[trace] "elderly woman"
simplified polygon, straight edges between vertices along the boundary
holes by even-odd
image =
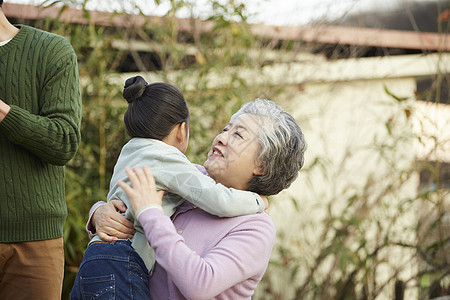
[[[150,291],[152,299],[211,299],[250,299],[253,294],[267,267],[275,237],[275,228],[271,219],[266,213],[227,218],[221,218],[210,214],[185,201],[170,219],[160,209],[161,197],[155,195],[149,170],[133,168],[126,170],[132,180],[132,188],[123,183],[121,185],[127,193],[148,240],[155,252],[156,264],[150,280]],[[291,115],[284,111],[272,101],[258,99],[244,105],[237,113],[232,116],[230,122],[214,140],[204,167],[209,175],[216,181],[228,187],[252,191],[262,195],[274,195],[286,188],[294,181],[303,165],[306,145],[302,131]],[[118,208],[123,209],[117,201],[105,205],[93,207],[92,223],[99,234],[123,238],[132,235],[131,223],[114,210]]]

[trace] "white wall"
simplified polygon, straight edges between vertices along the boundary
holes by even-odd
[[[399,218],[397,201],[416,197],[418,185],[418,176],[414,176],[400,187],[391,200],[393,205],[382,203],[374,204],[380,199],[371,199],[378,186],[382,189],[389,185],[393,164],[398,171],[409,168],[417,159],[436,159],[449,162],[450,156],[450,107],[446,105],[433,105],[414,100],[416,88],[416,76],[434,75],[438,70],[449,73],[450,64],[444,62],[449,58],[435,55],[430,57],[418,56],[361,59],[311,63],[305,69],[299,66],[287,68],[273,77],[303,80],[299,91],[297,86],[293,86],[281,103],[298,121],[304,131],[308,144],[306,155],[306,170],[318,157],[323,165],[313,171],[303,172],[290,188],[273,199],[271,213],[278,230],[284,236],[277,241],[297,252],[291,258],[304,268],[297,276],[299,282],[303,281],[320,249],[327,237],[321,235],[324,229],[320,221],[327,215],[338,216],[347,204],[347,198],[357,191],[369,190],[366,207],[353,208],[355,212],[376,220],[377,216],[373,212],[382,204],[395,221],[395,227],[391,228],[390,239],[412,244],[416,238],[414,231],[405,229],[412,228],[421,214],[420,207],[411,206],[406,214]],[[379,254],[387,261],[384,267],[378,267],[377,277],[380,284],[398,271],[398,279],[410,279],[416,272],[420,264],[414,257],[414,251],[398,247],[386,249]],[[292,295],[293,289],[289,273],[273,272],[273,280],[279,283],[279,290],[288,300]],[[378,155],[380,148],[376,149],[376,144],[384,144],[389,158],[383,159]],[[368,227],[369,244],[371,239],[375,247],[377,229]],[[387,288],[380,298],[393,298],[393,285]],[[407,292],[406,299],[417,298],[417,291],[410,287]],[[386,89],[399,98],[408,99],[400,103],[387,93]],[[416,133],[424,137],[419,145],[413,137]],[[321,267],[326,277],[331,261]],[[369,176],[377,178],[372,187],[367,184]],[[387,124],[392,125],[392,136],[386,129]],[[295,209],[294,200],[299,209]]]
[[[303,130],[308,143],[305,168],[312,164],[314,159],[319,158],[326,169],[325,176],[318,167],[314,172],[301,173],[298,179],[290,188],[273,199],[271,213],[278,230],[284,234],[285,238],[279,241],[285,243],[288,239],[296,246],[298,258],[307,266],[312,264],[311,259],[317,255],[323,241],[321,220],[329,213],[337,217],[347,204],[346,199],[357,191],[361,191],[366,184],[369,176],[378,177],[380,188],[387,184],[380,182],[385,173],[391,172],[390,166],[378,156],[374,141],[390,144],[397,143],[400,151],[397,158],[392,157],[399,167],[408,167],[415,158],[412,138],[400,142],[388,135],[384,124],[389,121],[396,123],[395,130],[405,130],[405,136],[412,133],[412,124],[400,115],[395,100],[385,92],[385,88],[395,95],[402,97],[412,97],[417,86],[413,78],[373,80],[327,83],[312,83],[303,85],[303,91],[298,93],[282,106],[289,110],[299,123]],[[403,266],[409,262],[412,252],[400,253],[395,257],[389,256],[393,264]],[[417,188],[417,181],[411,181],[402,188],[404,197],[415,196]],[[358,209],[359,213],[371,217],[371,210],[378,205],[374,203],[378,199],[367,199],[367,207]],[[286,300],[290,297],[288,287],[282,287],[288,280],[282,277],[290,275],[277,274],[281,290],[286,292]],[[416,236],[404,232],[403,240],[413,241]],[[385,280],[389,274],[387,270],[377,275]],[[300,209],[295,210],[290,199],[295,199]],[[414,215],[397,222],[408,223],[408,219],[415,220]],[[299,276],[300,283],[306,274],[301,270]],[[368,235],[375,235],[375,231],[368,228]],[[411,275],[412,270],[408,266],[407,274]],[[328,268],[324,266],[325,273]],[[390,212],[395,215],[395,211]]]

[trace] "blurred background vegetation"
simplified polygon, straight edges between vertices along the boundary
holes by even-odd
[[[99,26],[90,21],[90,11],[83,9],[88,0],[81,4],[86,24],[75,25],[48,18],[38,20],[32,25],[69,38],[78,57],[83,99],[82,143],[76,156],[66,168],[66,192],[69,216],[65,224],[64,234],[66,265],[63,293],[63,298],[67,299],[88,242],[85,226],[90,206],[98,201],[106,199],[113,168],[122,146],[129,140],[123,122],[123,115],[128,105],[121,95],[125,78],[119,74],[127,71],[129,78],[136,72],[142,74],[148,82],[163,81],[172,83],[183,91],[191,112],[190,132],[191,140],[186,154],[192,162],[201,164],[205,161],[207,152],[214,137],[227,124],[232,113],[238,110],[242,104],[254,98],[261,91],[253,90],[237,77],[232,75],[232,80],[220,88],[212,90],[208,88],[206,75],[212,71],[219,74],[228,66],[242,66],[254,68],[254,58],[248,55],[249,49],[255,48],[256,40],[249,32],[247,23],[242,12],[243,6],[234,6],[233,2],[222,4],[218,0],[211,3],[212,13],[210,19],[212,26],[210,35],[198,34],[195,38],[193,49],[183,46],[184,40],[192,38],[179,31],[178,19],[174,17],[177,10],[190,5],[181,1],[170,1],[171,7],[166,16],[153,24],[149,23],[134,25],[131,19],[127,27],[116,28],[107,26]],[[143,54],[116,43],[139,39],[156,47],[151,54]],[[73,6],[73,2],[47,1],[46,6],[59,5],[61,13]],[[185,77],[192,78],[192,86],[186,88]],[[151,70],[159,78],[151,78],[146,74]],[[177,69],[176,76],[169,79],[167,75]]]
[[[60,18],[41,18],[28,24],[67,37],[71,42],[78,56],[83,99],[82,143],[76,156],[66,168],[66,189],[69,214],[64,229],[66,264],[62,299],[67,299],[88,242],[85,226],[91,205],[106,198],[114,164],[123,145],[128,139],[122,119],[127,105],[121,94],[124,80],[135,73],[143,74],[147,81],[167,81],[177,86],[183,91],[191,111],[191,138],[187,156],[192,162],[202,164],[214,136],[221,131],[231,115],[244,103],[258,97],[277,99],[285,87],[281,85],[251,85],[240,79],[239,72],[244,69],[252,71],[252,76],[258,76],[267,60],[255,53],[255,49],[277,50],[281,53],[296,53],[304,46],[301,41],[273,41],[253,35],[249,29],[244,5],[233,0],[209,2],[208,31],[200,30],[194,19],[187,21],[193,29],[192,35],[180,29],[187,24],[175,16],[180,9],[190,10],[191,1],[172,1],[154,0],[158,4],[166,4],[169,8],[165,16],[158,18],[150,18],[142,25],[123,12],[116,12],[110,15],[111,20],[124,15],[125,26],[99,25],[92,21],[92,12],[86,9],[87,0],[81,1],[44,1],[43,6],[58,7],[61,14],[73,7],[83,10],[83,20],[77,23],[62,22]],[[317,233],[319,242],[313,245],[314,251],[307,257],[302,256],[308,239],[292,239],[287,232],[278,232],[278,241],[266,274],[256,292],[254,299],[376,299],[387,286],[395,290],[396,299],[401,299],[406,285],[417,287],[420,300],[449,293],[450,288],[449,237],[443,224],[446,213],[444,199],[448,199],[448,187],[439,181],[441,165],[428,163],[403,166],[397,164],[394,148],[405,138],[404,133],[391,121],[401,118],[408,123],[411,111],[411,102],[391,95],[396,108],[392,119],[384,124],[387,133],[394,139],[374,142],[373,147],[381,159],[391,164],[390,173],[369,178],[363,188],[334,194],[321,221],[324,229]],[[375,279],[384,262],[382,253],[389,253],[399,248],[411,250],[426,266],[406,280],[399,280],[397,276],[386,278],[381,285]],[[426,169],[430,177],[436,179],[433,189],[425,189],[414,198],[401,196],[403,184]],[[393,229],[408,212],[417,208],[417,203],[426,203],[429,210],[428,219],[420,219],[398,233]],[[309,157],[301,178],[306,181],[311,172],[327,172],[326,162],[320,157]],[[225,73],[231,75],[215,89],[209,86],[211,73],[219,77]],[[419,237],[412,243],[401,243],[397,236],[414,233]],[[153,51],[139,52],[139,45],[129,46],[138,39]],[[301,210],[301,203],[296,198],[288,199],[296,210]],[[333,206],[334,200],[344,203],[338,214]],[[340,178],[326,173],[325,177],[335,184]],[[428,242],[426,237],[437,232],[438,238]],[[141,8],[137,5],[131,9],[139,14]],[[302,127],[308,120],[298,120]],[[281,276],[285,282],[280,283],[276,280]],[[280,99],[281,106],[289,99]],[[398,199],[395,203],[389,202],[391,198]],[[281,289],[290,289],[289,294]]]

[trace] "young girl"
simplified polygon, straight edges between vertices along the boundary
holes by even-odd
[[[164,197],[162,207],[165,214],[170,216],[185,199],[209,213],[222,217],[230,217],[262,212],[265,208],[264,201],[256,193],[228,188],[201,173],[185,156],[189,138],[189,111],[183,96],[177,88],[165,83],[154,83],[149,85],[142,77],[138,76],[127,79],[123,94],[129,105],[124,117],[127,132],[132,138],[123,148],[114,169],[107,200],[117,199],[124,201],[128,208],[124,215],[135,224],[136,233],[131,240],[120,240],[116,242],[104,242],[96,235],[91,239],[78,272],[71,294],[71,299],[104,295],[110,293],[119,299],[150,299],[148,280],[154,264],[154,254],[135,215],[140,212],[133,212],[126,194],[117,184],[118,179],[128,183],[125,166],[149,166],[155,178],[157,189],[169,191]]]

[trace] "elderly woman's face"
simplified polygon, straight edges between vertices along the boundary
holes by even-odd
[[[245,190],[252,176],[261,174],[256,163],[256,158],[259,146],[257,138],[257,134],[259,126],[258,118],[253,115],[247,114],[242,114],[233,121],[228,124],[224,129],[214,140],[211,148],[208,154],[208,158],[204,165],[210,176],[217,182],[229,187],[237,189]]]

